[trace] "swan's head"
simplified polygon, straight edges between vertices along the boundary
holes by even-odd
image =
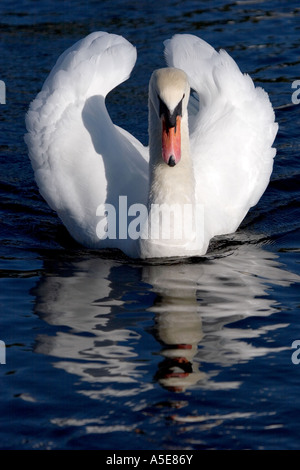
[[[175,166],[181,160],[181,122],[183,118],[187,118],[187,105],[189,98],[190,88],[187,76],[182,70],[174,68],[163,68],[155,71],[152,75],[149,87],[149,98],[151,102],[157,118],[161,121],[162,137],[162,157],[165,163],[171,167]]]

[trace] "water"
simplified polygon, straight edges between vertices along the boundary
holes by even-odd
[[[80,2],[69,2],[20,0],[1,4],[1,79],[6,83],[6,104],[0,104],[1,128],[0,146],[1,168],[1,290],[0,294],[1,318],[0,340],[5,342],[5,364],[0,364],[1,389],[0,412],[0,449],[124,449],[135,450],[264,449],[298,449],[300,436],[299,413],[300,366],[291,360],[299,358],[291,343],[300,339],[299,315],[299,106],[292,104],[293,82],[299,78],[300,9],[298,1],[166,1],[158,5],[143,1],[124,2],[120,0]],[[103,30],[123,35],[138,48],[138,61],[131,79],[109,95],[108,106],[114,120],[147,144],[147,85],[152,70],[163,65],[162,41],[178,31],[198,34],[217,48],[224,47],[245,71],[267,90],[275,107],[280,129],[276,141],[278,151],[271,183],[261,201],[249,214],[236,234],[215,240],[207,257],[181,262],[149,264],[131,261],[114,252],[98,253],[82,249],[74,243],[38,193],[23,140],[25,113],[60,53],[79,39],[94,30]]]

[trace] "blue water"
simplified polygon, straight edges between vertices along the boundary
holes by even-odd
[[[260,449],[298,449],[300,441],[300,367],[292,357],[299,359],[292,343],[300,339],[299,314],[299,197],[300,105],[292,103],[293,83],[300,78],[300,7],[298,1],[165,1],[157,4],[143,0],[128,2],[122,0],[69,2],[19,0],[1,3],[0,77],[6,84],[6,104],[0,104],[1,212],[0,340],[5,342],[5,364],[0,364],[0,449],[116,449],[141,450]],[[138,48],[138,61],[131,78],[108,96],[108,106],[113,120],[147,144],[147,86],[151,71],[163,65],[163,41],[179,31],[197,34],[217,48],[225,48],[245,71],[270,94],[280,128],[276,141],[278,152],[270,185],[260,202],[248,215],[236,234],[215,240],[206,258],[177,263],[146,264],[131,261],[115,253],[92,252],[76,246],[38,193],[24,142],[24,117],[30,102],[37,94],[60,53],[79,39],[97,29],[123,35]]]

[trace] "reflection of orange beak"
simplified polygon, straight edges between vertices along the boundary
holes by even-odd
[[[164,115],[162,115],[162,157],[165,163],[172,167],[176,165],[180,161],[181,155],[181,117],[179,114],[176,118],[176,123],[175,127],[168,127]]]

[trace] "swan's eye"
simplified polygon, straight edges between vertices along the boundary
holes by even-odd
[[[184,96],[184,94],[182,98],[180,101],[177,105],[174,110],[173,115],[178,116],[178,115],[182,116],[182,103]]]
[[[182,116],[182,102],[185,95],[184,94],[182,98],[179,102],[172,113],[171,113],[169,109],[162,99],[161,99],[159,95],[158,94],[159,104],[159,116],[160,116],[164,115],[166,120],[167,125],[170,129],[171,128],[176,126],[176,120],[177,116]]]
[[[160,97],[158,94],[159,104],[159,116],[164,115],[166,116],[170,114],[170,112],[168,108],[164,102]]]

